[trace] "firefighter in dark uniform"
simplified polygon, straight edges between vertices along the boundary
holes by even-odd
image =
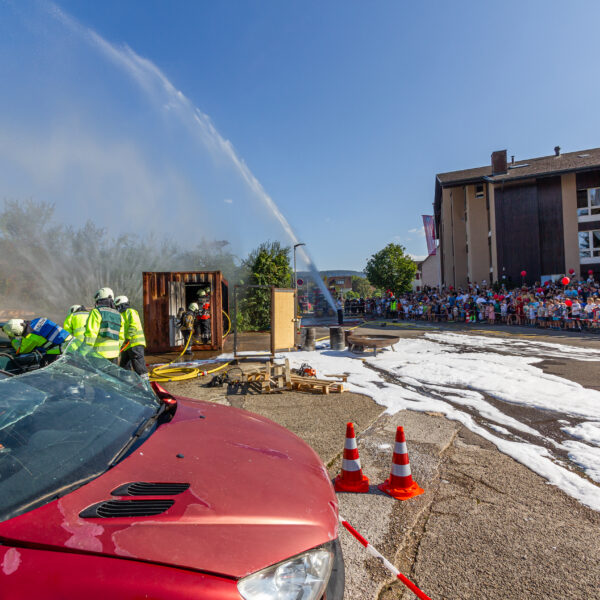
[[[211,316],[210,297],[205,290],[199,291],[199,302],[200,306],[199,317],[198,316],[199,322],[200,336],[203,344],[210,344],[211,340]]]
[[[187,343],[187,347],[185,353],[187,355],[193,355],[192,348],[195,339],[189,339],[194,333],[194,327],[197,314],[199,310],[199,307],[197,303],[193,302],[188,306],[188,310],[181,315],[179,322],[180,328],[184,341],[183,342],[185,347]]]

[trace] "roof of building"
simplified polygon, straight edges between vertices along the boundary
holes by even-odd
[[[508,169],[506,173],[492,176],[492,169],[491,164],[487,166],[438,174],[437,179],[442,186],[455,185],[466,182],[486,179],[494,182],[498,182],[550,174],[600,167],[600,148],[584,150],[556,155],[547,156],[518,161],[508,163]]]

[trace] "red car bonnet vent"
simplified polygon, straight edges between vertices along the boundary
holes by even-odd
[[[101,502],[93,505],[83,510],[79,515],[82,518],[131,518],[153,516],[163,513],[167,510],[174,504],[174,500],[159,499],[157,500],[110,500]]]
[[[158,482],[132,482],[120,486],[112,491],[110,495],[117,496],[171,496],[180,494],[184,492],[190,487],[190,483]]]
[[[176,398],[172,395],[164,388],[156,382],[151,382],[151,385],[155,393],[163,403],[169,406],[176,406],[177,402]]]

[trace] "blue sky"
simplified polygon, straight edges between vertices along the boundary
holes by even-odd
[[[98,207],[106,199],[124,215],[120,229],[166,233],[181,243],[193,243],[195,235],[230,239],[241,255],[266,236],[290,243],[278,223],[265,217],[262,205],[224,157],[189,128],[182,114],[176,124],[169,116],[183,108],[170,106],[157,80],[143,94],[132,76],[136,68],[157,68],[192,107],[197,107],[232,147],[288,219],[300,240],[306,242],[319,268],[362,269],[369,256],[390,242],[402,243],[412,255],[426,254],[420,215],[431,214],[435,173],[487,164],[493,150],[505,148],[518,159],[550,154],[558,143],[564,152],[600,146],[597,108],[600,90],[596,67],[599,2],[399,2],[166,1],[58,0],[62,21],[49,3],[1,1],[0,75],[12,91],[1,100],[0,197],[33,197],[55,201],[60,217],[75,224],[89,217],[109,227],[117,227]],[[123,70],[122,55],[110,57],[111,47],[123,52],[127,45],[134,60]],[[95,32],[110,45],[101,51],[89,32]]]

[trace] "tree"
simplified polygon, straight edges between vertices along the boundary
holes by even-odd
[[[352,291],[356,293],[357,297],[366,298],[371,296],[373,291],[373,287],[367,279],[362,277],[352,275]]]
[[[383,249],[371,256],[366,265],[365,272],[369,281],[375,286],[386,290],[390,290],[396,294],[405,293],[411,291],[411,285],[415,275],[417,267],[413,260],[405,254],[405,248],[401,245],[390,243]]]
[[[142,311],[142,271],[222,270],[231,284],[239,279],[240,274],[237,259],[227,248],[229,242],[204,240],[193,250],[181,249],[174,244],[164,241],[144,238],[129,234],[114,236],[90,222],[77,229],[56,222],[53,204],[31,200],[6,200],[0,211],[0,308],[7,307],[51,318],[61,323],[70,305],[79,303],[90,306],[97,288],[106,286],[111,287],[117,295],[127,295],[132,305]]]
[[[260,285],[280,287],[288,287],[292,274],[292,270],[289,263],[291,248],[282,246],[278,241],[263,243],[249,254],[247,258],[243,261],[243,265],[247,270],[249,276],[248,283],[252,285]],[[241,329],[260,330],[268,330],[270,326],[270,315],[271,293],[269,288],[249,288],[240,304],[240,313],[238,319],[238,324]]]

